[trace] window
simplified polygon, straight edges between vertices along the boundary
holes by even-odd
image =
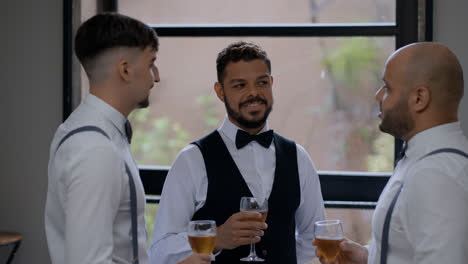
[[[431,40],[432,1],[378,0],[300,0],[296,1],[270,0],[249,1],[245,0],[229,1],[205,0],[200,1],[164,0],[155,1],[143,0],[137,4],[132,1],[100,1],[99,6],[82,1],[80,9],[82,21],[97,11],[116,11],[139,19],[153,26],[160,37],[160,50],[157,63],[160,69],[161,81],[152,91],[150,108],[134,112],[130,118],[134,127],[132,150],[138,163],[149,201],[157,201],[168,169],[178,152],[189,143],[219,126],[225,114],[224,105],[214,96],[213,85],[216,79],[215,61],[217,53],[229,43],[239,40],[253,41],[266,49],[272,61],[272,74],[275,78],[274,89],[275,105],[269,119],[270,125],[276,132],[293,139],[306,148],[319,171],[328,217],[345,219],[345,231],[358,241],[366,243],[370,236],[370,220],[374,206],[393,168],[394,157],[402,143],[379,131],[374,94],[380,84],[381,73],[385,60],[396,48],[418,40]],[[87,89],[85,78],[80,86],[70,80],[65,73],[64,110],[65,118],[78,101],[79,95]],[[83,78],[74,71],[75,80]]]

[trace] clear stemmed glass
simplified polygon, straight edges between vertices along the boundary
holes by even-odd
[[[188,228],[188,239],[191,246],[193,252],[203,254],[209,254],[208,255],[212,253],[214,249],[216,241],[216,222],[211,220],[199,220],[195,221],[190,221]]]
[[[265,222],[266,218],[267,218],[268,208],[268,204],[267,200],[265,200],[260,203],[253,197],[242,197],[240,203],[240,211],[258,212],[262,215],[262,219],[246,219],[243,221],[250,221]],[[263,262],[264,260],[256,255],[255,244],[251,242],[250,247],[250,254],[246,257],[242,258],[241,261],[250,262]]]
[[[337,257],[339,253],[339,245],[344,238],[342,225],[340,220],[325,220],[323,221],[319,221],[314,223],[314,234],[318,252],[324,257],[326,261],[330,262],[334,262]]]

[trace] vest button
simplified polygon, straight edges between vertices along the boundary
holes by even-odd
[[[264,256],[266,256],[268,252],[266,251],[268,250],[263,250],[262,252]]]

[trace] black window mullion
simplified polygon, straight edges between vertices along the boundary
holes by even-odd
[[[97,1],[97,9],[99,13],[106,12],[118,12],[118,0],[99,0],[101,1]]]
[[[426,3],[425,18],[425,41],[433,41],[433,0],[426,0],[425,5]]]
[[[329,205],[336,207],[350,205],[348,206],[360,207],[355,203],[350,202],[360,202],[364,203],[363,207],[368,208],[372,207],[379,197],[381,192],[390,178],[391,173],[378,173],[358,172],[318,171],[322,191],[323,199],[327,201],[334,201]],[[140,176],[145,187],[145,191],[147,195],[161,195],[163,186],[169,167],[157,166],[140,166]]]
[[[337,24],[333,25],[318,24],[314,25],[296,25],[286,24],[284,25],[151,25],[157,32],[159,36],[168,37],[229,37],[236,36],[249,37],[253,36],[268,37],[327,37],[336,36],[340,37],[363,36],[393,36],[397,34],[397,27],[393,24],[353,24],[341,25]]]
[[[397,29],[396,40],[396,47],[397,49],[411,43],[418,42],[418,1],[414,0],[396,0],[396,25]]]
[[[73,71],[72,67],[73,49],[72,51],[73,43],[73,5],[72,1],[64,1],[63,8],[64,15],[63,16],[63,93],[62,97],[63,103],[62,110],[63,120],[64,122],[72,112],[72,83],[73,85],[72,71]]]
[[[396,49],[400,48],[404,46],[418,41],[418,1],[412,0],[396,0],[396,20],[397,32],[395,42],[396,40]],[[396,138],[394,146],[394,166],[396,166],[397,159],[402,148],[403,142],[401,139]],[[426,9],[426,12],[431,11]]]

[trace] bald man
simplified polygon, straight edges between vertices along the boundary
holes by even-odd
[[[397,165],[391,178],[380,196],[374,215],[372,225],[372,239],[369,246],[362,246],[350,240],[346,240],[340,243],[341,252],[335,263],[386,263],[390,264],[419,263],[447,263],[454,264],[468,263],[468,154],[468,142],[461,130],[457,115],[459,103],[463,95],[464,86],[462,69],[455,55],[445,46],[435,43],[417,43],[403,47],[392,54],[386,62],[383,78],[383,85],[375,94],[380,107],[380,129],[404,141],[406,152]],[[384,223],[389,220],[388,239],[384,238]],[[322,263],[329,263],[317,252]],[[382,244],[382,240],[388,241],[388,247]]]

